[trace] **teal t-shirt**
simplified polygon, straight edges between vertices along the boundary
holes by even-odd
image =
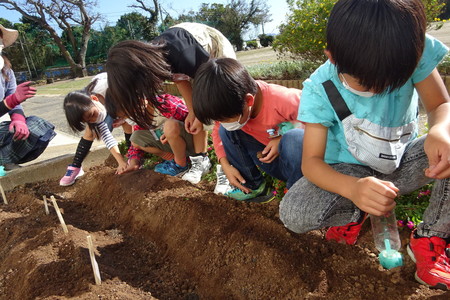
[[[449,49],[442,43],[427,34],[423,54],[416,69],[410,79],[400,88],[390,93],[384,93],[368,98],[359,96],[347,90],[339,79],[336,67],[329,60],[321,66],[303,83],[303,87],[298,116],[298,120],[308,123],[319,123],[328,128],[328,133],[325,157],[325,161],[329,164],[338,163],[347,163],[362,164],[350,154],[344,134],[343,127],[328,98],[322,83],[328,80],[332,80],[345,101],[349,109],[357,118],[366,119],[373,123],[386,127],[400,127],[418,119],[418,95],[413,85],[427,78],[447,53]]]

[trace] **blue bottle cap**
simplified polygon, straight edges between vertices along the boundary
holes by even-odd
[[[0,176],[5,176],[7,174],[5,170],[4,171],[4,166],[0,166]]]
[[[386,269],[390,269],[404,265],[403,264],[403,259],[401,253],[395,250],[385,250],[381,251],[378,257],[379,257],[380,264]]]

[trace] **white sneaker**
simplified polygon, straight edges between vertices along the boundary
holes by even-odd
[[[215,194],[221,194],[225,195],[228,191],[232,190],[233,188],[230,184],[225,174],[222,169],[221,165],[219,163],[216,167],[216,174],[217,180],[216,185],[214,191]]]
[[[182,179],[191,182],[192,184],[196,184],[200,182],[202,176],[208,173],[210,168],[211,168],[211,164],[208,156],[197,156],[193,157],[191,156],[190,155],[191,167],[188,172],[185,173],[182,177]]]

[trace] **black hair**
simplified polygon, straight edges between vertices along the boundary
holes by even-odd
[[[4,61],[4,65],[1,71],[3,77],[6,82],[9,82],[11,79],[8,74],[8,69],[9,71],[12,67],[11,63],[7,57],[3,52],[1,55]]]
[[[113,117],[117,114],[116,110],[120,110],[139,125],[143,127],[151,128],[153,116],[146,108],[144,101],[147,100],[152,105],[162,111],[161,103],[157,101],[156,96],[161,92],[163,84],[165,80],[171,80],[172,76],[169,65],[165,57],[164,45],[151,44],[133,40],[120,42],[109,50],[106,66],[108,77],[108,96],[105,100],[108,113]]]
[[[327,28],[327,48],[330,52],[339,73],[346,73],[356,78],[363,87],[373,90],[377,93],[390,92],[404,85],[413,73],[422,55],[425,42],[426,18],[423,5],[420,0],[340,0],[334,6],[329,18]]]
[[[95,138],[99,138],[100,134],[96,126],[93,124],[85,122],[83,118],[84,114],[91,109],[94,105],[91,98],[83,90],[79,91],[69,92],[64,99],[63,106],[66,117],[68,123],[70,128],[74,131],[82,131],[86,128],[85,123],[86,123],[93,133]]]
[[[256,82],[242,65],[237,60],[230,58],[219,58],[217,59],[211,59],[205,63],[198,69],[194,80],[193,89],[193,107],[195,115],[199,121],[205,124],[209,124],[213,121],[220,121],[238,116],[242,114],[245,103],[246,94],[256,95],[258,88]]]

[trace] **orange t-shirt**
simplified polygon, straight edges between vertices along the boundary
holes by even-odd
[[[251,118],[241,130],[250,135],[266,146],[270,141],[267,129],[273,129],[277,130],[278,124],[288,121],[297,122],[298,111],[300,103],[301,90],[292,88],[288,88],[279,85],[266,83],[266,82],[257,80],[256,82],[262,94],[262,103],[261,110],[255,118]],[[222,142],[219,135],[219,131],[220,123],[216,121],[212,133],[213,142],[216,154],[218,159],[226,156]]]

